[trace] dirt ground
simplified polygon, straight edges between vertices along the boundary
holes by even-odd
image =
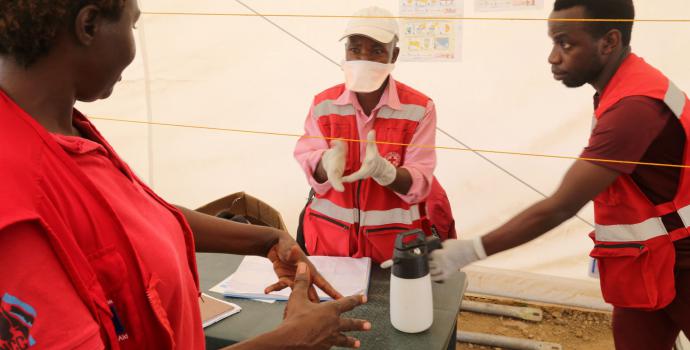
[[[540,323],[497,316],[477,314],[461,310],[458,320],[458,329],[464,331],[487,333],[519,338],[523,338],[561,344],[563,350],[603,350],[614,349],[612,337],[611,322],[611,313],[567,308],[549,305],[537,305],[505,300],[466,296],[467,300],[517,306],[527,306],[541,308],[543,312],[543,319]],[[463,343],[458,343],[456,350],[477,349],[499,349]]]

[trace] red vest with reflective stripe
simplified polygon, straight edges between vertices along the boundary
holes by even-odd
[[[171,328],[157,291],[159,280],[142,265],[124,230],[108,202],[79,167],[46,130],[0,91],[0,202],[0,230],[18,222],[32,222],[42,227],[48,241],[70,279],[77,293],[101,329],[101,337],[107,349],[174,349],[175,345]],[[150,195],[174,214],[183,229],[189,265],[198,287],[198,280],[192,233],[182,215],[178,210],[161,199],[136,177],[126,164],[118,158],[106,141],[98,134],[99,141],[113,157],[115,163],[126,175],[139,183]],[[115,326],[113,310],[117,313],[126,333],[119,333]]]
[[[385,261],[392,256],[395,237],[401,232],[419,227],[430,235],[431,231],[424,212],[424,203],[408,204],[392,191],[381,186],[372,179],[367,179],[346,184],[344,192],[331,190],[322,195],[316,195],[306,208],[303,224],[306,247],[310,254],[315,255],[370,257],[377,262]],[[395,110],[385,105],[378,111],[374,123],[377,141],[394,144],[377,144],[380,155],[397,167],[403,165],[405,161],[406,147],[398,144],[409,144],[420,121],[424,117],[429,98],[418,92],[396,81],[398,94],[401,104],[401,110]],[[357,140],[359,137],[354,105],[334,105],[335,100],[346,90],[343,83],[325,91],[316,96],[313,107],[314,116],[317,120],[323,136]],[[360,142],[348,142],[348,150],[345,175],[356,172],[361,167]]]
[[[590,256],[598,259],[602,290],[605,300],[616,306],[653,310],[665,307],[675,298],[674,272],[675,256],[673,241],[690,236],[687,226],[690,226],[690,172],[682,168],[680,184],[675,198],[670,202],[655,206],[642,192],[629,175],[622,175],[609,187],[595,198],[594,203],[596,228],[592,235],[596,245]],[[605,112],[622,99],[632,96],[644,96],[663,101],[679,119],[685,131],[686,139],[690,141],[690,104],[685,94],[660,72],[632,53],[623,63],[604,91],[595,114],[597,120],[605,116]],[[668,232],[660,217],[676,212],[683,220],[685,227]],[[683,163],[690,164],[690,142],[686,142]]]

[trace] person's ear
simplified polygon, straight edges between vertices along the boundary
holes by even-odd
[[[606,56],[610,55],[623,45],[622,40],[622,33],[617,29],[612,29],[603,36],[600,40],[600,53]]]
[[[94,39],[101,29],[102,21],[101,11],[96,5],[87,5],[80,9],[75,18],[74,25],[74,34],[76,39],[79,44],[87,46],[91,45]]]

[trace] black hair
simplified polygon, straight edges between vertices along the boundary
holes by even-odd
[[[556,0],[554,7],[554,11],[559,11],[568,9],[579,6],[584,7],[588,19],[603,19],[630,20],[628,21],[613,21],[587,22],[587,26],[590,30],[591,34],[596,38],[600,38],[613,29],[617,29],[621,32],[623,45],[629,47],[632,35],[633,22],[635,15],[633,0]]]
[[[41,57],[45,55],[50,51],[59,32],[69,21],[73,21],[80,10],[87,5],[95,5],[99,7],[103,16],[109,19],[118,20],[123,10],[125,0],[1,0],[0,5],[0,55],[12,57],[20,66],[28,67]]]

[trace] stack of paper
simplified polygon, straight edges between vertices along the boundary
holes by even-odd
[[[278,281],[271,262],[267,258],[252,256],[246,256],[238,268],[236,272],[211,289],[228,297],[275,300],[287,300],[291,292],[290,288],[264,295],[264,288]],[[308,257],[315,267],[328,282],[344,296],[362,294],[366,295],[368,291],[371,265],[371,258],[361,258],[314,256]],[[333,299],[317,288],[318,295],[321,300],[328,300]]]

